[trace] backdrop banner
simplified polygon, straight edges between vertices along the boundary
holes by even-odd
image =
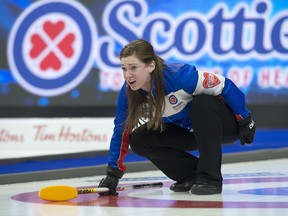
[[[233,80],[237,86],[243,90],[247,97],[247,104],[288,104],[288,1],[278,0],[231,0],[221,1],[207,0],[203,1],[171,0],[167,1],[141,0],[114,1],[94,0],[77,1],[73,0],[50,0],[28,1],[7,0],[0,2],[1,13],[4,18],[0,20],[0,53],[0,107],[66,107],[115,105],[118,93],[124,82],[118,56],[123,46],[133,40],[141,38],[150,41],[159,55],[167,62],[180,62],[194,64],[199,69],[224,75]]]

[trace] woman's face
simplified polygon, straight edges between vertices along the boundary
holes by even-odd
[[[123,75],[125,80],[132,90],[136,91],[137,90],[142,89],[148,92],[152,91],[151,90],[151,74],[152,72],[155,68],[155,63],[154,61],[150,62],[152,63],[146,64],[141,61],[134,55],[125,58],[121,58],[121,66],[123,71]]]

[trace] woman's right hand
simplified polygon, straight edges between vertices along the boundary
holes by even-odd
[[[106,177],[101,180],[98,187],[104,187],[109,188],[109,191],[101,193],[98,194],[102,195],[118,195],[118,193],[116,190],[117,186],[119,182],[119,179],[123,177],[124,172],[116,168],[109,166],[107,168]]]

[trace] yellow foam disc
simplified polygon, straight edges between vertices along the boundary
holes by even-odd
[[[77,189],[75,187],[58,185],[59,186],[48,186],[41,189],[40,189],[39,193],[39,197],[44,200],[51,201],[65,201],[76,198],[78,195]]]

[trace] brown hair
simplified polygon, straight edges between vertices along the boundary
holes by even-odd
[[[165,106],[165,95],[163,77],[163,67],[164,61],[160,57],[155,54],[154,49],[150,43],[144,40],[135,40],[126,45],[122,50],[120,54],[120,59],[128,57],[133,55],[141,61],[147,65],[154,61],[155,63],[155,68],[151,74],[151,80],[155,85],[155,97],[152,96],[150,91],[147,97],[140,91],[142,90],[134,91],[128,87],[126,91],[128,99],[128,117],[126,121],[126,126],[130,132],[136,127],[142,124],[141,122],[141,118],[148,118],[148,124],[147,122],[148,129],[164,131],[164,125],[162,121],[162,117]]]

